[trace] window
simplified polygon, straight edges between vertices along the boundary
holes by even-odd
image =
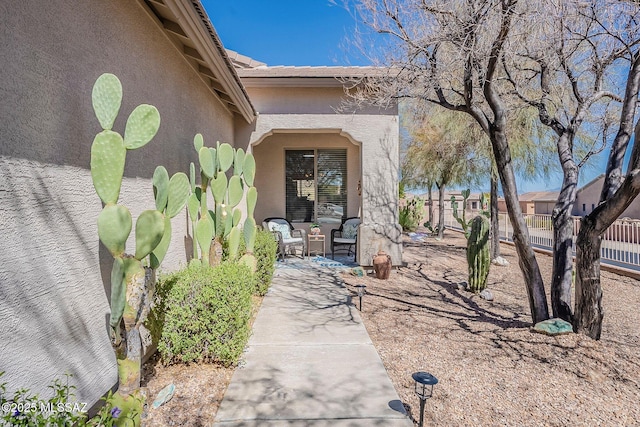
[[[307,222],[316,221],[322,223],[339,223],[346,217],[347,207],[347,190],[346,149],[320,149],[316,150],[285,150],[285,164],[286,218],[292,222]]]
[[[471,204],[472,206],[470,207],[474,210],[478,208],[478,203],[477,201],[473,201]]]
[[[586,204],[582,204],[582,211],[585,212],[586,212]]]

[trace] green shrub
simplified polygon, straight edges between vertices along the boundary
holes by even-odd
[[[255,278],[247,266],[232,261],[225,261],[218,266],[214,267],[191,265],[181,270],[162,278],[158,285],[158,294],[160,301],[156,309],[164,314],[164,323],[158,349],[164,362],[169,363],[205,361],[216,361],[228,366],[237,361],[246,343],[250,333],[249,322],[252,305],[251,295],[255,287]]]
[[[272,233],[265,230],[260,230],[257,235],[254,250],[254,254],[257,260],[256,283],[256,290],[258,295],[265,295],[271,283],[275,269],[277,247],[277,243]]]
[[[271,283],[275,269],[276,256],[277,250],[277,243],[272,233],[264,230],[258,230],[254,247],[254,253],[257,263],[257,269],[255,274],[256,282],[254,293],[261,296],[265,295]],[[239,249],[239,254],[244,254],[246,250],[245,242],[242,239]],[[225,246],[223,258],[228,260],[228,253]]]
[[[424,209],[424,201],[420,198],[414,198],[406,202],[406,204],[399,209],[399,223],[404,231],[409,231],[411,232],[416,231],[421,221]]]

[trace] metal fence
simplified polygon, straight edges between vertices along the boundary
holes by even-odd
[[[601,249],[601,262],[635,270],[640,270],[640,220],[624,219],[619,219],[612,224],[603,235]],[[528,227],[531,241],[534,247],[551,250],[553,245],[553,235],[551,215],[535,214],[537,215],[526,215],[525,220]],[[513,242],[513,230],[507,214],[499,213],[500,240]],[[463,229],[454,217],[451,209],[445,209],[445,227],[461,230]],[[580,217],[573,217],[574,225],[574,234],[573,243],[575,256],[575,241],[580,225]],[[467,221],[478,213],[467,211]]]

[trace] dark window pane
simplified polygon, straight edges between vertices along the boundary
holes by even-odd
[[[286,150],[285,154],[286,180],[285,188],[286,194],[286,218],[292,222],[311,222],[313,217],[314,205],[316,198],[314,164],[315,159],[313,150]]]

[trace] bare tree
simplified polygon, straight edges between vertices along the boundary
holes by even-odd
[[[600,257],[601,237],[604,232],[624,211],[640,192],[640,147],[634,143],[631,153],[626,175],[623,175],[623,161],[628,149],[635,122],[635,141],[640,135],[640,126],[637,122],[637,105],[640,86],[640,7],[637,2],[627,1],[616,1],[598,2],[593,0],[582,14],[592,19],[598,36],[614,41],[615,49],[621,52],[621,59],[627,71],[625,77],[619,77],[618,83],[625,83],[622,99],[617,131],[609,156],[599,205],[590,214],[583,218],[576,242],[576,308],[574,327],[579,331],[595,339],[600,339],[604,313],[602,306],[602,290],[600,280]]]
[[[521,101],[537,109],[540,121],[556,134],[557,153],[563,173],[562,187],[552,215],[554,237],[551,294],[553,316],[572,322],[573,314],[572,306],[573,228],[572,212],[576,197],[580,168],[606,147],[608,132],[612,119],[611,102],[622,98],[610,87],[610,79],[617,71],[619,61],[626,54],[612,38],[602,35],[597,20],[604,10],[595,8],[596,2],[547,0],[530,0],[538,6],[531,10],[529,18],[536,25],[523,36],[520,43],[512,43],[511,55],[502,57],[506,78],[513,86],[514,92]],[[581,129],[589,134],[580,137]]]
[[[507,87],[503,81],[502,58],[508,51],[513,29],[527,27],[525,2],[516,0],[359,0],[357,9],[361,20],[378,33],[386,36],[387,47],[385,51],[388,55],[384,60],[391,73],[384,88],[365,86],[353,96],[361,95],[364,102],[373,96],[380,100],[402,97],[417,99],[436,104],[451,110],[465,113],[474,118],[489,138],[505,199],[507,210],[513,226],[513,237],[527,289],[533,323],[550,318],[543,281],[529,238],[529,233],[518,202],[516,181],[507,131],[507,116],[509,109]]]

